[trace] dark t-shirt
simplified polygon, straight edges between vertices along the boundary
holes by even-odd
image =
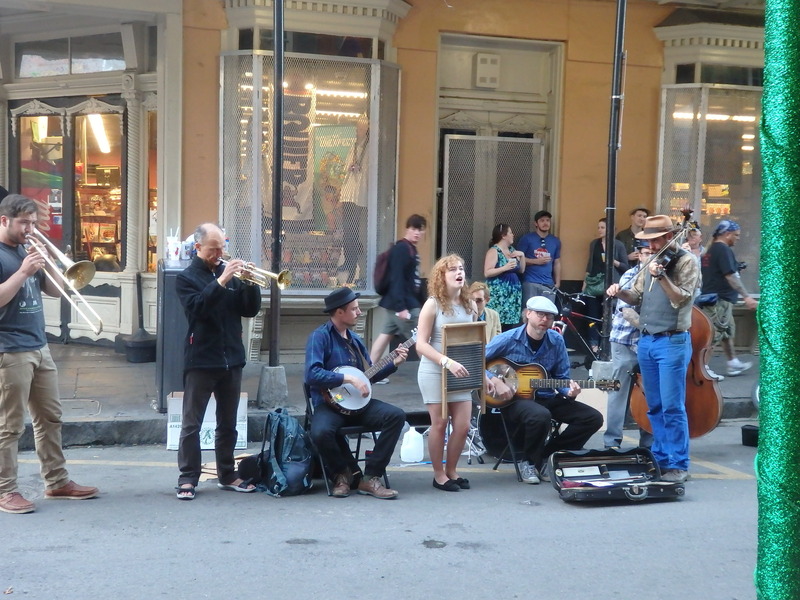
[[[41,271],[35,275],[29,277],[14,297],[4,306],[0,308],[0,352],[16,352],[38,350],[46,345],[45,327],[41,291],[44,275]],[[4,282],[19,269],[26,255],[25,247],[19,246],[15,247],[0,243],[0,282]]]
[[[701,258],[702,288],[702,294],[717,293],[721,299],[731,302],[737,302],[739,294],[731,287],[725,276],[738,273],[736,260],[732,248],[723,242],[714,242]]]

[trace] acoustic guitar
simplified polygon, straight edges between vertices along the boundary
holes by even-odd
[[[357,414],[363,411],[371,400],[372,389],[370,378],[380,371],[396,358],[399,348],[410,348],[416,341],[417,328],[411,331],[411,337],[383,358],[364,371],[352,366],[347,365],[336,367],[333,372],[351,375],[366,385],[369,391],[367,397],[363,397],[355,385],[348,383],[344,383],[340,386],[323,391],[322,395],[325,401],[335,410],[344,415],[350,415]]]
[[[569,387],[571,379],[548,379],[546,369],[540,365],[535,363],[520,365],[512,361],[503,358],[492,360],[486,368],[498,378],[506,383],[514,392],[512,399],[506,401],[486,395],[486,403],[493,407],[502,407],[517,399],[533,399],[536,389],[553,389]],[[615,391],[620,389],[620,382],[616,380],[574,380],[582,389],[598,389],[606,391]]]

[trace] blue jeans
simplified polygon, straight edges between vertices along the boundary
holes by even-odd
[[[667,336],[642,335],[639,342],[638,355],[644,390],[648,407],[648,415],[652,428],[654,437],[652,451],[661,469],[672,469],[689,470],[689,439],[688,422],[685,407],[686,385],[686,370],[691,357],[691,340],[688,332]]]

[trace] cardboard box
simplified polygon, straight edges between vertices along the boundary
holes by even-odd
[[[167,450],[178,450],[182,421],[182,414],[183,392],[173,392],[167,398],[168,410],[167,433]],[[200,432],[201,450],[213,450],[216,424],[216,403],[213,393],[206,410]],[[238,436],[235,449],[247,449],[247,409],[248,397],[247,393],[241,393],[238,406],[236,425]]]

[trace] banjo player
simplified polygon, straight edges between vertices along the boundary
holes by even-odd
[[[336,372],[337,367],[349,366],[365,372],[372,363],[362,339],[352,330],[361,314],[358,302],[359,294],[345,286],[330,293],[325,299],[325,311],[331,319],[311,333],[306,344],[305,383],[309,386],[314,410],[310,433],[312,439],[333,477],[332,497],[348,497],[354,487],[359,493],[382,499],[397,498],[398,491],[384,487],[381,480],[401,433],[405,420],[405,412],[400,408],[373,398],[358,412],[344,414],[326,401],[325,396],[330,389],[349,384],[365,398],[371,393],[367,380],[351,373]],[[351,453],[347,441],[337,433],[338,428],[349,425],[360,425],[381,432],[372,453],[367,456],[363,474]],[[370,378],[372,382],[383,379],[396,371],[398,366],[406,360],[408,353],[407,348],[399,346],[393,359]]]

